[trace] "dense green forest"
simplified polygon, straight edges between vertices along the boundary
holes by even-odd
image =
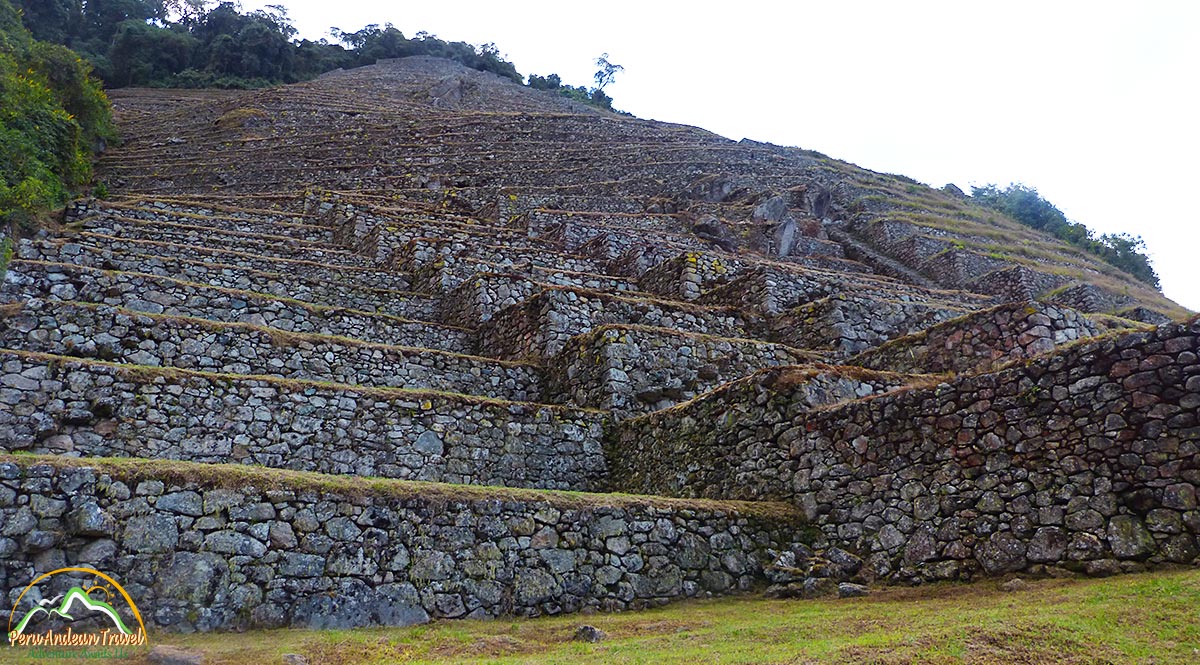
[[[36,212],[62,205],[73,191],[90,181],[92,155],[115,137],[108,101],[96,80],[89,77],[91,67],[73,52],[60,45],[34,40],[22,23],[18,12],[9,0],[0,0],[0,164],[0,224],[30,225]]]
[[[1097,256],[1109,264],[1121,269],[1143,282],[1159,288],[1159,278],[1144,252],[1144,241],[1139,237],[1126,234],[1109,234],[1097,235],[1082,224],[1070,220],[1054,205],[1039,195],[1036,189],[1020,184],[1013,184],[1004,189],[989,185],[972,187],[972,199],[978,203],[1007,214],[1023,224],[1047,233]]]
[[[421,32],[410,40],[392,26],[370,26],[350,34],[333,29],[341,44],[294,39],[296,34],[282,6],[242,13],[233,2],[214,3],[207,0],[18,0],[25,24],[36,39],[57,43],[73,49],[94,65],[95,71],[107,86],[230,87],[242,88],[301,81],[330,70],[372,64],[376,59],[421,55],[443,56],[482,71],[490,71],[519,82],[523,80],[512,64],[502,59],[493,45],[478,47],[462,42],[447,42]]]
[[[410,38],[391,25],[369,25],[355,32],[330,29],[336,42],[295,39],[297,33],[282,6],[272,5],[263,10],[241,12],[235,3],[209,0],[14,0],[22,11],[23,21],[36,39],[70,47],[92,65],[107,87],[135,86],[249,88],[308,80],[327,71],[373,64],[378,59],[423,55],[442,57],[522,83],[524,79],[512,63],[503,58],[494,44],[474,46],[465,42],[449,42],[420,31]],[[612,111],[612,101],[602,88],[621,67],[604,61],[593,89],[563,85],[558,76],[530,76],[530,87],[556,91],[561,95]]]

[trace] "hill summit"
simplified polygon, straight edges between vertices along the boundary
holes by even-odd
[[[87,563],[119,577],[157,628],[180,631],[408,624],[433,619],[643,608],[685,598],[763,589],[780,596],[862,593],[864,583],[962,579],[1001,574],[1110,574],[1165,563],[1196,563],[1200,474],[1200,322],[1153,290],[1091,256],[954,194],[794,148],[725,139],[699,129],[615,115],[439,59],[413,57],[325,75],[307,83],[253,92],[120,90],[112,94],[126,142],[99,165],[114,198],[71,205],[62,233],[20,241],[1,290],[0,440],[11,453],[0,466],[5,561],[4,588],[17,589],[44,569]]]

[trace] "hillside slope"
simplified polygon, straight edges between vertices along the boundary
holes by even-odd
[[[789,256],[822,252],[803,241],[781,242],[770,234],[840,240],[843,253],[879,271],[911,281],[928,280],[943,288],[965,289],[1010,298],[1048,295],[1061,304],[1158,322],[1187,313],[1159,293],[1084,252],[962,198],[895,176],[876,173],[808,151],[746,141],[734,142],[697,128],[613,115],[446,61],[418,56],[324,76],[313,82],[271,90],[220,94],[214,100],[138,116],[139,108],[175,94],[151,91],[115,91],[114,102],[127,119],[129,144],[105,158],[102,175],[120,190],[160,195],[228,193],[299,192],[308,189],[354,190],[360,196],[387,196],[428,188],[451,190],[478,210],[494,202],[499,189],[515,188],[538,197],[530,205],[570,209],[580,197],[620,199],[622,211],[680,213],[680,230],[716,215],[738,245]],[[780,229],[785,218],[798,223]]]
[[[861,595],[863,584],[961,580],[1012,573],[1105,575],[1197,561],[1200,530],[1200,322],[1170,302],[1066,247],[946,194],[797,149],[726,140],[703,130],[607,114],[445,62],[416,57],[328,75],[310,83],[253,92],[134,90],[113,93],[126,142],[100,165],[113,197],[70,205],[61,231],[19,241],[0,288],[0,449],[0,487],[0,585],[14,604],[37,573],[64,566],[93,565],[119,578],[155,630],[186,632],[293,626],[324,629],[651,607],[682,600],[766,589],[774,596]]]

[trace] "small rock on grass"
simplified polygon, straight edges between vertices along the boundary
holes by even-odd
[[[308,660],[303,656],[298,654],[290,653],[283,655],[283,661],[284,665],[309,665]]]
[[[1024,591],[1030,589],[1031,585],[1021,578],[1013,578],[1001,584],[1000,589],[1006,592],[1013,592]]]
[[[588,625],[580,625],[577,629],[573,638],[577,641],[593,643],[602,641],[608,636],[604,631],[594,626]]]
[[[848,598],[865,596],[869,594],[869,590],[867,586],[848,582],[843,582],[838,585],[838,594],[840,598]]]
[[[203,654],[196,652],[164,645],[159,645],[152,648],[148,655],[148,661],[155,665],[203,665],[204,661]]]

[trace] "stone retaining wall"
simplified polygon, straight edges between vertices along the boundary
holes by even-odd
[[[606,466],[600,443],[605,416],[600,413],[526,403],[479,401],[466,396],[440,393],[350,389],[307,382],[282,381],[84,362],[58,356],[35,356],[3,351],[0,399],[7,407],[0,415],[0,444],[4,449],[92,456],[138,457],[221,463],[241,463],[328,473],[556,489],[595,490],[603,484]]]
[[[1200,363],[1197,359],[1200,319],[1083,342],[996,373],[970,376],[932,388],[915,388],[797,415],[780,410],[775,399],[705,399],[676,410],[621,423],[621,443],[675,441],[680,452],[622,450],[611,458],[619,464],[643,460],[645,480],[615,468],[617,487],[692,496],[788,499],[801,506],[830,539],[860,552],[878,574],[894,580],[969,578],[981,573],[1040,572],[1062,567],[1097,575],[1140,569],[1147,563],[1196,562],[1200,520],[1196,489],[1200,486]]]
[[[624,610],[748,589],[765,581],[762,571],[768,548],[785,549],[800,531],[794,513],[772,516],[762,507],[659,501],[638,498],[572,497],[533,492],[453,494],[448,489],[376,481],[369,490],[354,482],[279,477],[267,470],[215,475],[193,465],[142,463],[115,467],[86,462],[50,465],[33,458],[10,458],[0,464],[0,583],[10,604],[35,574],[68,565],[94,566],[114,576],[136,602],[148,625],[163,631],[182,632],[286,627],[321,628],[419,624],[434,618],[532,616],[593,609]]]
[[[314,223],[310,218],[254,215],[209,210],[201,207],[186,208],[158,203],[152,203],[139,207],[126,207],[118,205],[105,204],[97,209],[101,217],[123,217],[153,222],[205,227],[217,230],[268,235],[283,235],[310,242],[327,243],[332,241],[332,230],[328,227]]]
[[[283,238],[225,233],[209,229],[161,224],[157,225],[142,221],[124,221],[113,218],[89,219],[83,225],[83,229],[91,233],[117,237],[127,240],[142,240],[177,243],[202,247],[217,245],[224,249],[267,257],[286,258],[301,258],[322,263],[345,266],[369,268],[376,266],[370,259],[347,252],[330,245]]]
[[[1060,287],[1068,283],[1071,279],[1066,276],[1032,270],[1024,266],[1019,265],[992,271],[975,280],[969,287],[976,292],[996,295],[1007,302],[1025,301],[1035,299],[1042,294]]]
[[[205,320],[152,315],[111,307],[29,300],[21,310],[8,312],[0,321],[0,348],[58,354],[141,365],[244,374],[268,374],[285,378],[367,386],[434,390],[518,401],[540,401],[541,391],[536,366],[499,362],[492,359],[412,348],[380,345],[341,338],[285,334],[245,324],[228,324]]]
[[[954,248],[940,253],[919,266],[918,270],[927,276],[935,279],[942,285],[953,288],[967,288],[982,275],[1011,266],[1011,262],[986,255],[970,250]]]
[[[890,340],[922,330],[938,323],[964,315],[968,311],[946,303],[883,300],[873,297],[844,292],[817,300],[792,310],[772,321],[772,339],[792,347],[828,351],[835,360],[847,358]]]
[[[564,288],[548,288],[539,294],[497,313],[478,329],[478,347],[481,353],[498,358],[549,358],[560,352],[569,338],[605,324],[634,324],[729,337],[749,337],[759,322],[733,309],[695,307],[654,300],[619,297],[596,292]]]
[[[460,353],[470,350],[471,336],[467,330],[366,312],[311,305],[297,301],[271,298],[250,292],[223,289],[144,274],[105,271],[62,264],[14,261],[10,266],[2,299],[5,303],[34,299],[93,302],[156,314],[197,317],[230,322],[243,322],[290,331],[350,337],[399,346],[421,347]]]
[[[83,232],[72,238],[76,243],[59,240],[48,240],[37,243],[18,242],[16,257],[31,260],[44,260],[53,253],[65,251],[64,249],[51,250],[44,255],[37,245],[42,243],[53,244],[63,248],[70,244],[76,244],[88,252],[95,248],[102,253],[100,263],[88,265],[106,266],[103,262],[112,256],[137,255],[199,260],[253,270],[294,275],[300,278],[349,282],[365,288],[378,288],[406,291],[415,290],[408,275],[394,271],[325,264],[313,261],[264,256],[210,247],[200,247],[163,242],[116,238]]]
[[[1119,294],[1095,285],[1082,283],[1066,287],[1050,293],[1045,296],[1048,301],[1067,306],[1089,313],[1114,313],[1123,308],[1128,307],[1135,302],[1133,298],[1123,294]]]
[[[238,266],[170,257],[160,257],[135,254],[115,254],[84,245],[22,242],[19,252],[21,258],[151,274],[225,288],[244,290],[314,303],[336,303],[340,306],[372,312],[376,311],[418,320],[434,320],[436,302],[428,295],[402,291],[393,286],[385,290],[363,286],[353,281],[343,282],[332,281],[327,277],[306,277],[292,273],[268,272]],[[402,277],[396,279],[407,287]]]
[[[729,281],[741,266],[738,261],[696,252],[688,252],[663,262],[642,274],[638,280],[639,286],[644,291],[661,295],[668,298],[691,301],[700,298],[702,292],[710,290],[720,284]]]
[[[445,296],[442,300],[441,320],[451,325],[477,327],[482,323],[491,319],[496,312],[529,299],[532,295],[542,290],[542,286],[518,275],[487,273],[477,273],[464,281]]]
[[[554,401],[611,410],[618,418],[641,414],[668,407],[767,367],[800,364],[813,359],[810,355],[781,345],[757,341],[685,334],[670,330],[611,325],[571,339],[562,351],[547,363],[546,395]]]
[[[1055,346],[1098,334],[1100,330],[1083,315],[1070,308],[1033,302],[1021,302],[1008,304],[941,323],[917,334],[899,338],[849,359],[848,364],[893,371],[935,373],[985,371],[1012,360],[1030,357],[1052,350]]]
[[[619,422],[614,427],[609,454],[613,490],[693,498],[735,498],[747,500],[785,500],[795,498],[787,448],[776,443],[779,432],[790,429],[814,408],[882,393],[904,385],[908,377],[854,368],[815,365],[771,368],[726,385],[673,408]]]

